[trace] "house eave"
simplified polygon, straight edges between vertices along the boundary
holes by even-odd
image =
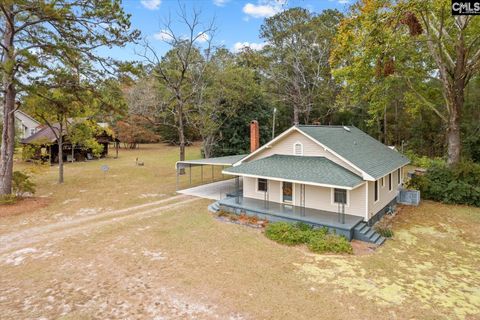
[[[316,186],[330,188],[336,188],[350,190],[356,189],[356,188],[365,184],[365,180],[356,185],[352,186],[337,185],[329,184],[317,183],[313,182],[281,178],[268,176],[258,175],[239,173],[233,173],[228,171],[222,170],[222,174],[234,176],[239,176],[243,177],[256,178],[271,180],[276,181],[282,181],[301,184]]]

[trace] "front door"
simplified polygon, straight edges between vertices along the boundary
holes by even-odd
[[[293,200],[293,184],[290,182],[283,182],[282,185],[282,199],[284,203],[291,204]]]

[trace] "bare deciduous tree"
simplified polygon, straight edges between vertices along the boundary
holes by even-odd
[[[211,45],[215,29],[214,20],[205,26],[201,21],[201,12],[195,9],[189,15],[185,6],[181,5],[177,14],[182,28],[186,29],[185,33],[174,31],[171,17],[165,22],[160,34],[162,40],[172,48],[163,56],[159,55],[149,42],[145,42],[144,51],[140,54],[147,62],[153,66],[151,76],[159,82],[161,96],[156,107],[159,112],[159,118],[164,119],[164,123],[173,127],[178,131],[179,151],[179,161],[185,160],[185,148],[186,144],[185,131],[188,115],[192,105],[200,102],[204,88],[204,77],[211,50]],[[201,53],[200,43],[204,47]],[[172,117],[174,121],[167,121]]]

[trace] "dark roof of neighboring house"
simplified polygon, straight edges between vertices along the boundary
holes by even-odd
[[[357,175],[328,159],[324,157],[282,155],[276,154],[268,157],[243,163],[239,165],[225,169],[224,172],[243,176],[253,176],[263,178],[277,179],[286,181],[310,183],[317,185],[326,185],[347,188],[353,188],[363,183],[363,178]]]
[[[24,139],[22,139],[21,143],[26,144],[41,143],[39,144],[48,143],[54,143],[57,139],[55,134],[49,126],[45,126],[39,130],[34,134]],[[100,135],[96,138],[98,142],[103,143],[113,141],[120,141],[117,139],[111,138],[105,131],[105,135]],[[59,122],[51,125],[56,130],[57,134],[60,130]],[[63,128],[64,135],[66,134],[66,130],[67,129]]]
[[[296,127],[301,131],[329,149],[375,179],[376,180],[409,163],[409,159],[400,153],[390,148],[354,126],[316,126],[300,125]]]
[[[49,126],[46,126],[38,131],[34,134],[26,138],[21,141],[23,144],[42,143],[46,142],[51,143],[55,142],[56,138],[55,134]],[[52,125],[52,127],[56,130],[57,134],[60,130],[60,125],[57,123]],[[65,132],[65,128],[63,131]]]

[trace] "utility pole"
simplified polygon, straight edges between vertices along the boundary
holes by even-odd
[[[275,108],[274,107],[273,114],[273,118],[272,133],[272,140],[274,139],[275,135],[275,121],[277,109]]]

